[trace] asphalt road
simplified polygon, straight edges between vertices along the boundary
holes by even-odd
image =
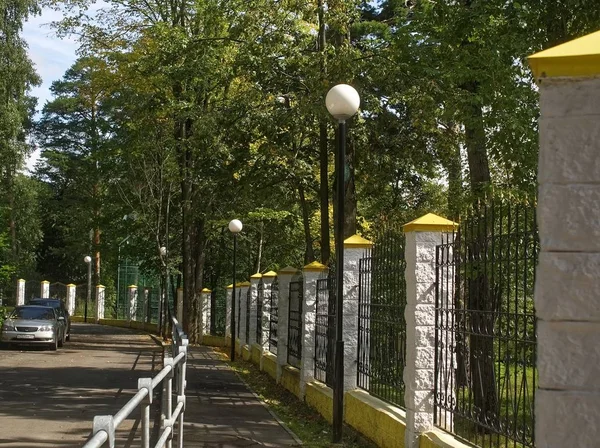
[[[141,377],[152,377],[162,366],[162,348],[146,333],[125,329],[88,324],[73,323],[71,340],[56,352],[34,347],[28,348],[16,348],[0,351],[0,446],[8,448],[57,447],[81,447],[90,434],[94,415],[113,415],[137,392],[137,380]],[[138,415],[133,415],[118,432],[119,446],[134,446],[131,441],[135,432],[139,430]]]

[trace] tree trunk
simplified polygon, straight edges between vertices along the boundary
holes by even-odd
[[[310,230],[310,216],[307,202],[305,198],[305,194],[303,185],[299,183],[298,189],[302,214],[302,218],[304,230],[305,240],[305,250],[304,265],[308,264],[315,260],[314,255],[312,244],[312,238]]]

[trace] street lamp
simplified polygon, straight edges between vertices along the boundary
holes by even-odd
[[[237,235],[242,229],[242,223],[239,219],[234,219],[229,222],[228,228],[233,235],[233,279],[232,288],[231,311],[230,331],[231,333],[231,345],[230,358],[232,362],[235,360],[235,318],[236,320],[235,311],[236,309],[235,305],[236,289],[236,262],[237,240]]]
[[[84,257],[84,262],[88,265],[87,284],[87,293],[85,305],[84,310],[84,321],[87,322],[88,308],[88,302],[90,301],[91,297],[91,281],[92,259],[89,255]]]
[[[333,443],[340,443],[342,439],[343,415],[344,344],[342,331],[343,313],[343,265],[344,261],[343,250],[343,237],[345,190],[345,170],[346,120],[352,117],[357,111],[360,104],[360,96],[354,88],[345,84],[339,84],[330,89],[326,96],[325,103],[329,112],[338,123],[338,146],[335,158],[336,188],[336,205],[337,213],[335,221],[336,284],[336,343],[335,350],[333,418]]]

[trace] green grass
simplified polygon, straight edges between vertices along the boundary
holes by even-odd
[[[343,444],[335,444],[331,443],[332,435],[332,429],[328,422],[317,412],[281,386],[276,384],[269,375],[261,371],[252,363],[240,361],[235,361],[231,366],[234,371],[238,373],[244,381],[269,407],[303,442],[303,446],[316,448],[327,447],[373,448],[375,445],[361,437],[357,432],[346,426],[344,428]]]

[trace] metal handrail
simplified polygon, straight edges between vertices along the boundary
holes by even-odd
[[[124,420],[126,420],[139,405],[141,410],[142,436],[142,448],[150,448],[150,406],[152,402],[154,389],[162,383],[163,391],[161,402],[161,432],[154,448],[172,448],[172,442],[175,424],[177,421],[177,448],[183,448],[183,436],[184,418],[186,399],[185,395],[188,339],[181,325],[169,310],[172,324],[172,356],[164,355],[163,362],[164,368],[153,378],[139,378],[138,383],[138,392],[114,415],[103,415],[94,417],[92,434],[82,448],[98,448],[102,446],[108,441],[109,448],[115,448],[115,432]],[[174,410],[172,404],[174,378],[177,402]]]

